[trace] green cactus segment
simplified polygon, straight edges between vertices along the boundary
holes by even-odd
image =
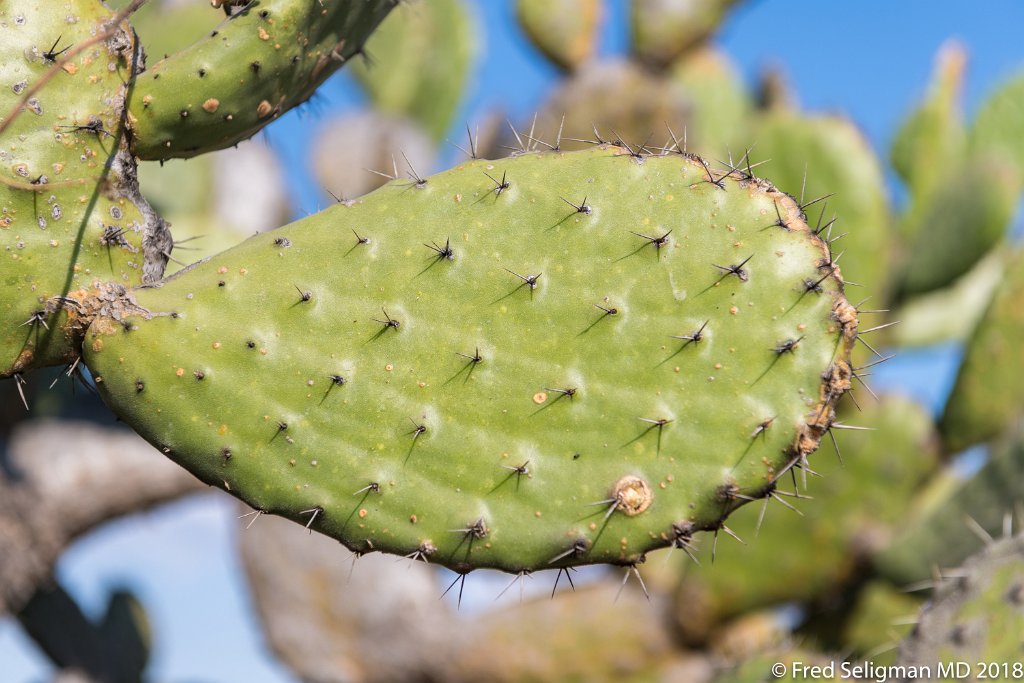
[[[765,115],[759,123],[754,138],[759,142],[751,152],[751,163],[764,158],[771,161],[755,170],[771,178],[778,187],[803,200],[812,228],[821,229],[823,238],[843,238],[835,242],[833,250],[842,254],[841,265],[848,280],[877,288],[887,277],[886,255],[891,252],[885,185],[879,161],[860,131],[848,119],[832,116],[802,116],[786,111],[775,111]],[[833,227],[826,227],[833,218],[838,218]]]
[[[987,440],[999,434],[1024,413],[1024,387],[1020,381],[1023,362],[1020,345],[1024,335],[1024,251],[1018,250],[1008,264],[1001,283],[967,347],[966,355],[940,423],[944,444],[949,452],[956,452],[972,444]]]
[[[706,39],[716,30],[726,14],[738,0],[635,0],[631,4],[631,24],[634,55],[641,61],[652,66],[666,66],[685,52]]]
[[[878,557],[876,564],[887,577],[900,585],[929,579],[935,566],[947,566],[961,562],[983,546],[977,528],[994,537],[1000,535],[1007,516],[1024,496],[1024,432],[1017,430],[995,445],[989,460],[981,470],[967,482],[940,480],[923,500],[920,509],[891,547]]]
[[[366,52],[370,62],[353,63],[351,73],[358,79],[377,109],[388,113],[406,116],[419,122],[435,140],[443,140],[451,125],[470,75],[477,47],[476,28],[463,0],[431,0],[427,2],[405,3],[397,8],[368,42]]]
[[[900,307],[892,317],[901,323],[892,329],[891,340],[896,346],[924,346],[951,341],[965,344],[973,333],[1004,274],[1008,251],[997,247],[984,257],[967,273],[956,280],[951,286],[911,298]],[[956,315],[950,315],[950,311],[956,311]]]
[[[720,538],[713,564],[711,560],[712,544],[706,542],[697,554],[700,565],[690,564],[677,590],[674,615],[680,630],[691,643],[701,643],[718,623],[751,610],[796,600],[810,602],[845,581],[855,581],[868,556],[889,542],[906,513],[906,502],[937,463],[935,434],[928,414],[919,405],[897,397],[885,397],[875,404],[868,398],[860,401],[864,412],[854,414],[855,425],[871,425],[874,431],[842,431],[837,437],[843,460],[836,453],[832,439],[826,439],[815,459],[814,470],[823,476],[808,481],[807,499],[782,498],[801,512],[801,517],[770,500],[762,521],[762,503],[744,508],[730,518],[729,527],[748,544],[741,545],[728,538]]]
[[[130,286],[161,277],[170,241],[159,219],[137,193],[133,165],[122,147],[121,107],[126,82],[130,80],[136,47],[127,28],[116,33],[108,41],[81,48],[82,44],[100,34],[113,14],[99,2],[79,2],[57,13],[35,1],[12,0],[0,6],[0,23],[5,27],[0,56],[0,113],[4,144],[0,154],[0,252],[3,262],[0,284],[0,378],[35,367],[68,362],[77,357],[72,326],[62,309],[75,306],[56,297],[79,298],[97,279]],[[18,113],[8,116],[56,66],[53,77],[27,99]],[[72,310],[72,320],[82,311]]]
[[[683,134],[691,112],[691,104],[684,86],[680,83],[659,78],[633,62],[620,60],[591,62],[576,72],[557,89],[543,107],[536,125],[537,133],[552,138],[563,127],[564,135],[559,142],[562,149],[583,149],[590,145],[589,140],[598,142],[618,138],[635,147],[645,144],[655,146],[666,145],[670,150],[674,147],[668,128],[675,131],[682,147]],[[523,145],[530,147],[530,140],[523,137]]]
[[[937,591],[930,603],[922,612],[914,629],[901,646],[899,664],[907,666],[929,666],[931,673],[930,680],[963,680],[963,675],[939,676],[937,663],[970,662],[971,671],[976,674],[983,665],[987,674],[978,677],[999,680],[1013,680],[1021,675],[1020,658],[1024,640],[1024,536],[1018,536],[993,543],[966,561]]]
[[[896,588],[884,581],[875,580],[863,588],[857,598],[857,602],[843,628],[843,643],[851,650],[861,656],[868,657],[874,664],[887,666],[895,663],[896,653],[892,646],[904,638],[911,629],[911,624],[922,604],[923,598]]]
[[[1024,74],[1020,74],[1015,78],[1009,81],[983,103],[976,116],[970,134],[971,149],[977,154],[1001,158],[1015,167],[1018,182],[1024,183]]]
[[[148,311],[128,329],[101,319],[92,326],[84,354],[107,402],[140,433],[203,480],[235,494],[258,510],[280,514],[340,539],[357,552],[376,550],[429,559],[463,571],[482,566],[515,571],[600,562],[633,564],[654,548],[685,541],[694,530],[712,528],[747,496],[763,495],[817,443],[849,381],[848,357],[857,321],[823,243],[808,230],[793,200],[754,178],[714,170],[688,155],[634,156],[626,148],[603,146],[584,152],[526,154],[502,161],[472,161],[435,177],[391,183],[360,200],[251,239],[156,288],[136,291],[131,298]]]
[[[955,175],[948,176],[930,198],[926,205],[910,212],[902,223],[918,223],[917,227],[904,228],[904,232],[914,235],[906,262],[900,270],[899,293],[905,296],[927,292],[946,286],[968,271],[1003,238],[1012,220],[1018,199],[1018,183],[1011,169],[990,159],[978,159],[961,165]]]
[[[671,65],[670,79],[683,86],[690,108],[686,123],[686,131],[689,144],[693,151],[703,154],[719,153],[722,149],[740,149],[741,141],[749,139],[750,120],[753,104],[738,71],[726,54],[712,47],[703,47],[690,52]]]
[[[225,148],[249,137],[288,110],[306,100],[327,77],[361,51],[367,38],[398,0],[328,0],[312,3],[302,0],[265,0],[225,21],[221,26],[188,48],[154,64],[136,79],[129,107],[135,154],[142,159],[163,159],[194,156],[200,153]]]
[[[545,56],[562,69],[572,71],[596,55],[598,34],[603,12],[603,0],[564,0],[555,4],[544,0],[518,0],[516,6],[518,22],[533,43]]]
[[[165,58],[188,47],[200,37],[214,30],[224,19],[224,13],[213,8],[209,2],[184,3],[166,2],[146,2],[132,15],[131,22],[140,40],[145,46],[147,58],[152,61]]]
[[[894,138],[891,153],[893,167],[909,187],[914,198],[930,198],[942,180],[946,169],[961,163],[966,145],[966,135],[960,102],[967,57],[964,47],[951,42],[939,51],[929,91],[923,103],[907,117]]]

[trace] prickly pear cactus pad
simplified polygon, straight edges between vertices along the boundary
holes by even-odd
[[[399,0],[260,0],[250,3],[201,40],[182,51],[151,65],[136,81],[129,109],[135,140],[134,151],[141,159],[166,159],[174,157],[190,157],[203,152],[225,148],[247,138],[281,114],[308,99],[316,88],[343,64],[362,51],[366,39]]]
[[[650,549],[688,542],[693,531],[719,528],[728,512],[749,498],[765,495],[815,448],[849,382],[848,356],[858,324],[826,245],[809,230],[795,202],[762,180],[712,169],[689,154],[644,155],[635,149],[602,145],[587,151],[530,153],[499,161],[474,160],[434,177],[394,181],[370,195],[252,239],[157,286],[130,295],[140,312],[125,326],[100,317],[90,328],[83,354],[107,402],[147,439],[209,484],[228,490],[262,512],[282,515],[341,540],[356,552],[384,551],[441,563],[462,572],[483,566],[518,571],[592,563],[636,564]]]
[[[138,192],[134,167],[123,133],[123,103],[133,70],[137,69],[142,54],[127,24],[116,25],[115,14],[101,3],[84,0],[58,10],[35,0],[5,0],[0,6],[0,260],[0,378],[38,366],[71,361],[78,356],[72,329],[85,311],[77,303],[88,293],[98,293],[95,282],[107,282],[106,289],[160,279],[172,241],[163,224]]]

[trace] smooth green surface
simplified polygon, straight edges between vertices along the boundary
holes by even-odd
[[[955,43],[944,45],[938,53],[928,93],[919,106],[908,115],[894,137],[890,153],[893,167],[907,185],[912,195],[911,203],[918,202],[923,206],[931,200],[947,169],[962,162],[966,144],[966,131],[963,120],[961,97],[967,56],[963,47]],[[902,224],[905,229],[928,227],[911,222]],[[908,237],[917,234],[910,229]]]
[[[393,182],[350,206],[340,205],[271,233],[261,235],[136,298],[155,315],[129,331],[99,319],[92,327],[84,354],[106,400],[123,419],[206,482],[229,490],[255,507],[306,523],[320,506],[311,528],[333,535],[355,550],[411,554],[428,543],[438,549],[430,559],[460,569],[495,567],[513,571],[542,568],[583,538],[591,547],[555,564],[636,563],[645,551],[671,543],[673,523],[711,528],[738,502],[720,493],[727,484],[757,496],[791,460],[798,432],[831,414],[820,406],[823,372],[847,352],[853,330],[832,318],[834,305],[854,325],[835,278],[824,278],[820,294],[804,284],[822,277],[826,250],[799,219],[791,199],[749,181],[727,178],[717,188],[698,161],[677,155],[634,159],[619,148],[599,147],[586,152],[529,154],[506,160],[469,162],[424,183]],[[654,493],[649,509],[631,518],[617,510],[605,519],[614,485],[625,476],[641,477]],[[718,270],[747,260],[745,280]],[[707,321],[702,340],[696,344],[670,338],[693,333]],[[426,246],[450,241],[453,259],[445,259]],[[464,533],[480,519],[488,531],[481,539]],[[539,276],[535,290],[508,271]],[[661,249],[632,231],[667,239]],[[486,173],[510,184],[499,195]],[[563,200],[588,204],[591,213],[579,213]],[[775,421],[756,439],[752,432],[769,417]],[[779,353],[777,346],[803,337],[792,351]],[[672,420],[661,427],[641,420]]]
[[[898,270],[898,292],[903,297],[932,291],[948,285],[965,273],[996,246],[1005,235],[1012,221],[1019,197],[1018,184],[1010,169],[991,158],[969,160],[952,170],[946,169],[946,174],[924,206],[907,214],[901,221],[906,233],[914,235],[905,254],[904,264]],[[909,228],[906,224],[915,222],[919,224]]]
[[[1,173],[5,181],[21,185],[0,184],[0,378],[34,367],[70,361],[78,354],[61,329],[65,314],[54,312],[42,322],[28,322],[36,312],[45,311],[51,298],[89,288],[96,278],[132,286],[143,281],[142,235],[145,219],[135,204],[123,195],[122,166],[110,168],[122,137],[118,106],[131,71],[131,43],[119,54],[101,42],[78,54],[37,93],[3,134]],[[54,65],[43,53],[62,51],[94,36],[99,22],[109,19],[113,14],[98,2],[74,2],[67,13],[51,11],[50,4],[36,0],[6,0],[0,8],[0,116],[5,116]],[[104,245],[105,230],[124,231]],[[95,124],[96,130],[74,129]]]
[[[1016,77],[1006,82],[982,104],[976,116],[970,134],[970,145],[979,154],[1000,156],[1015,167],[1018,183],[1024,184],[1024,74],[1018,74]]]
[[[536,48],[556,65],[565,70],[573,70],[593,57],[596,53],[599,28],[603,13],[603,0],[564,0],[554,3],[544,0],[516,0],[516,13],[520,26]]]
[[[666,66],[686,51],[709,37],[717,28],[733,5],[737,4],[738,0],[633,0],[630,5],[630,20],[634,54],[641,61],[653,66]]]
[[[208,151],[225,148],[247,138],[291,108],[305,101],[328,76],[361,52],[364,42],[398,0],[325,0],[316,3],[305,0],[257,0],[185,50],[152,64],[137,78],[129,105],[134,141],[133,149],[139,158],[153,160],[192,156]]]
[[[723,159],[723,150],[732,150],[735,158],[744,140],[750,140],[751,117],[753,106],[743,81],[735,65],[726,54],[712,47],[692,50],[672,64],[670,74],[671,80],[682,85],[690,105],[690,114],[686,121],[686,131],[690,149],[706,156]]]
[[[984,545],[977,531],[978,526],[994,538],[1002,532],[1006,517],[1024,497],[1024,434],[1018,429],[1008,434],[995,445],[987,462],[972,478],[958,486],[951,486],[947,483],[928,500],[925,507],[907,522],[903,531],[885,552],[879,556],[876,563],[882,573],[899,586],[930,579],[935,566],[950,566],[961,562]]]
[[[1024,384],[1020,381],[1024,356],[1021,345],[1024,338],[1024,251],[1018,250],[1007,264],[1004,276],[966,349],[966,354],[940,423],[944,444],[950,453],[956,452],[972,444],[994,438],[1024,414]]]

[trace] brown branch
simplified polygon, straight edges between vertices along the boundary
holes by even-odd
[[[113,518],[148,508],[203,488],[200,483],[131,432],[84,423],[37,421],[20,425],[12,434],[5,456],[0,454],[0,614],[19,611],[39,588],[49,582],[53,565],[61,553],[74,538]]]

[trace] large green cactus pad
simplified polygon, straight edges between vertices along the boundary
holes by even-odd
[[[127,86],[141,54],[127,26],[109,27],[115,14],[98,1],[83,0],[58,11],[45,3],[13,0],[0,4],[0,158],[0,274],[0,378],[40,366],[72,361],[78,355],[73,339],[74,319],[82,312],[75,302],[99,280],[129,286],[160,278],[171,244],[163,225],[138,192],[133,166],[124,144],[121,112]]]
[[[1009,259],[1005,274],[966,348],[965,357],[940,423],[940,428],[947,450],[955,452],[975,443],[995,437],[1019,419],[1024,412],[1024,387],[1019,378],[1022,357],[1020,345],[1024,329],[1024,250],[1018,249]]]
[[[930,603],[922,612],[914,629],[901,646],[898,665],[925,667],[919,680],[964,680],[963,672],[940,667],[937,663],[966,662],[978,679],[1017,680],[1024,674],[1020,659],[1024,645],[1024,536],[1000,539],[968,559],[936,592]]]
[[[370,195],[245,242],[158,287],[135,291],[133,305],[146,309],[128,327],[99,318],[90,329],[84,355],[108,403],[141,434],[204,481],[232,492],[260,511],[286,516],[335,537],[358,552],[377,550],[420,557],[464,571],[483,566],[515,571],[599,562],[634,564],[652,549],[687,540],[695,530],[718,528],[731,508],[773,489],[777,478],[813,451],[850,379],[847,359],[857,323],[825,244],[809,230],[794,201],[761,180],[710,170],[701,160],[683,155],[635,156],[623,147],[603,146],[576,153],[543,152],[493,162],[475,160],[432,178],[393,182]]]

